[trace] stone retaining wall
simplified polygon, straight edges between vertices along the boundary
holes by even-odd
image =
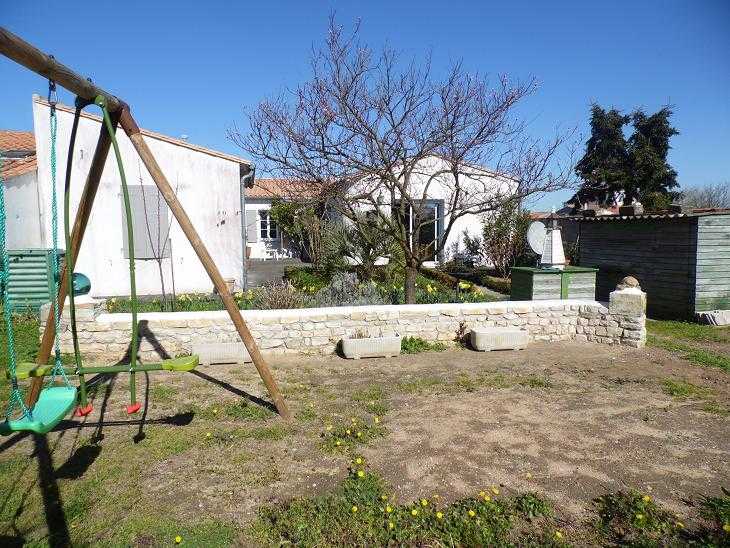
[[[587,300],[508,301],[489,303],[339,307],[310,309],[243,311],[243,315],[262,351],[281,353],[328,354],[334,351],[340,339],[362,331],[375,336],[388,335],[417,336],[427,340],[449,342],[476,326],[517,326],[528,331],[532,340],[555,341],[570,340],[641,347],[645,342],[645,294],[637,290],[628,289],[612,292],[610,304]],[[225,310],[209,312],[140,313],[140,359],[151,360],[189,353],[193,342],[232,342],[240,340]],[[77,304],[77,322],[81,351],[86,356],[110,361],[122,358],[129,351],[131,314],[106,314],[103,301],[86,299]],[[67,311],[62,321],[62,351],[73,352]]]

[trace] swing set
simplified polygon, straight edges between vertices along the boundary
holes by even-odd
[[[4,422],[0,424],[0,435],[23,431],[46,435],[76,407],[75,416],[86,416],[94,409],[88,399],[85,374],[128,373],[130,377],[130,404],[125,408],[130,415],[141,409],[136,393],[136,373],[163,370],[175,372],[192,371],[198,364],[198,356],[189,356],[145,364],[138,363],[138,333],[134,246],[129,246],[130,297],[132,312],[132,330],[128,365],[84,366],[79,349],[74,296],[80,290],[73,285],[79,277],[73,270],[83,238],[109,149],[113,147],[120,176],[128,242],[134,242],[132,215],[127,184],[116,135],[118,124],[124,130],[207,272],[271,396],[278,413],[288,421],[291,417],[283,397],[220,273],[144,139],[126,103],[111,95],[4,28],[0,27],[0,54],[49,79],[51,190],[51,207],[53,250],[52,270],[54,295],[41,341],[36,363],[18,363],[14,343],[12,308],[8,293],[9,259],[6,243],[6,212],[3,181],[0,177],[0,285],[7,338],[7,375],[12,386]],[[98,106],[102,113],[101,129],[72,229],[70,223],[70,195],[73,152],[81,111],[92,104]],[[65,257],[63,271],[59,265],[57,196],[56,187],[56,83],[76,94],[75,113],[70,137],[64,186],[64,225]],[[67,296],[69,300],[69,316],[74,353],[74,365],[65,367],[61,359],[59,330],[61,313]],[[23,379],[32,379],[30,391],[24,399],[19,382]],[[78,376],[78,388],[70,383],[69,376]],[[48,365],[52,350],[54,363]]]

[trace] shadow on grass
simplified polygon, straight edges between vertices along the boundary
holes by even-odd
[[[34,435],[35,454],[38,464],[38,484],[41,491],[46,522],[48,529],[48,542],[50,547],[64,547],[71,546],[68,524],[65,517],[60,493],[53,467],[52,453],[49,448],[47,437],[43,435]]]
[[[274,404],[238,388],[225,381],[221,380],[199,371],[194,370],[190,373],[202,379],[212,383],[236,395],[246,399],[251,402],[266,408],[274,413],[279,414]]]

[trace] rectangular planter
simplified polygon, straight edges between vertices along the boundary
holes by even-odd
[[[375,337],[356,339],[343,338],[341,342],[342,351],[345,358],[352,359],[356,359],[372,357],[392,357],[400,354],[401,348],[401,336],[391,336],[389,337]]]
[[[516,327],[512,328],[508,327],[488,327],[472,329],[470,335],[470,341],[473,349],[479,351],[506,350],[518,350],[526,348],[529,341],[529,335],[527,331],[523,331]]]
[[[213,343],[193,343],[192,348],[192,353],[199,356],[199,363],[202,365],[227,364],[241,364],[252,361],[247,350],[242,342],[217,342]]]

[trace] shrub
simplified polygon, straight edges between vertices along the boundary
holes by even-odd
[[[296,289],[310,293],[318,291],[327,285],[330,281],[332,277],[332,273],[323,270],[303,267],[289,267],[284,274],[284,279],[292,284]]]
[[[291,283],[282,281],[283,282],[271,282],[266,284],[255,292],[252,304],[254,309],[291,309],[305,307],[305,296],[301,292],[297,291]]]
[[[389,304],[374,282],[364,283],[359,283],[357,277],[354,273],[344,272],[339,272],[332,277],[329,284],[321,289],[311,297],[310,306],[317,307],[349,306]]]

